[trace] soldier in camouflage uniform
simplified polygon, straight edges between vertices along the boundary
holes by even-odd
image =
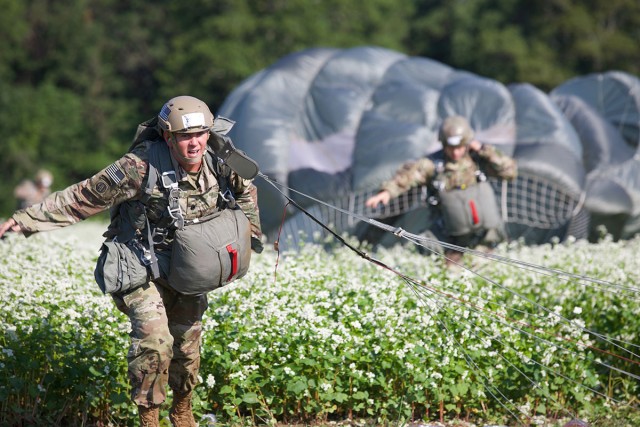
[[[454,116],[446,118],[440,130],[440,140],[443,145],[444,161],[440,164],[428,158],[423,158],[404,164],[392,179],[382,184],[380,192],[365,201],[366,206],[373,208],[380,204],[388,204],[391,199],[416,186],[430,184],[440,194],[468,188],[477,185],[480,170],[483,174],[513,181],[517,173],[517,166],[515,160],[507,156],[495,147],[483,144],[474,139],[474,133],[466,119],[460,116]],[[478,233],[463,235],[451,235],[451,230],[444,230],[450,234],[443,239],[459,246],[474,246],[481,243],[493,246],[503,238],[502,226],[494,229],[482,230]],[[454,250],[445,250],[446,265],[457,264],[463,253]],[[479,202],[495,204],[495,200],[484,200]],[[448,218],[444,218],[446,224]]]
[[[42,169],[37,172],[34,180],[23,180],[14,190],[14,195],[17,201],[17,209],[23,209],[40,202],[51,193],[51,186],[53,182],[53,175],[47,170]]]
[[[165,279],[167,272],[162,270],[162,277],[125,293],[112,294],[116,306],[131,319],[131,344],[127,357],[133,400],[138,406],[142,426],[158,426],[159,407],[165,400],[167,383],[173,391],[173,405],[169,416],[175,426],[196,426],[191,409],[191,396],[198,377],[202,328],[201,319],[208,305],[206,294],[196,295],[184,295],[171,288]],[[148,170],[148,152],[151,142],[145,142],[92,177],[49,196],[41,203],[14,213],[12,217],[0,226],[0,237],[7,231],[21,232],[28,236],[32,233],[66,227],[123,202],[141,200]],[[219,184],[214,173],[203,160],[214,119],[206,104],[193,97],[176,97],[166,103],[162,110],[166,113],[158,131],[167,143],[176,172],[180,193],[179,203],[186,220],[202,217],[214,211],[218,202]],[[261,232],[255,185],[232,172],[229,180],[237,203],[249,219],[252,233],[252,248],[257,252],[261,251]],[[167,200],[163,192],[155,188],[146,206],[149,220],[151,224],[167,210]],[[167,239],[163,244],[157,246],[158,258],[170,256],[171,240]],[[108,239],[117,234],[122,218],[116,216],[105,235]]]

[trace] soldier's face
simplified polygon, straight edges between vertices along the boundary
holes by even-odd
[[[204,132],[186,133],[177,133],[173,134],[173,138],[169,137],[167,140],[170,150],[180,165],[186,170],[192,170],[200,166],[203,157],[206,151],[206,148],[209,135],[209,131],[202,131]]]
[[[467,147],[462,145],[458,146],[445,146],[444,151],[445,151],[445,155],[451,160],[455,162],[463,158],[465,155],[467,151]]]

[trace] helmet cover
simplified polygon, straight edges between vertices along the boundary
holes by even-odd
[[[443,146],[451,146],[455,147],[460,146],[466,146],[474,139],[474,133],[467,119],[461,116],[450,116],[445,119],[441,127],[439,139]]]
[[[213,125],[214,119],[213,115],[207,105],[202,101],[194,97],[188,96],[179,96],[171,99],[165,103],[158,115],[158,122],[160,129],[174,133],[192,133],[210,130]]]

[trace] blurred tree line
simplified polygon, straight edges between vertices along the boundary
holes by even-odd
[[[235,86],[244,79],[289,53],[316,46],[345,48],[364,45],[376,45],[416,56],[423,56],[506,83],[528,82],[546,91],[574,76],[615,69],[640,74],[640,3],[636,0],[438,0],[195,0],[188,2],[159,0],[0,0],[0,132],[3,150],[0,159],[0,217],[10,214],[15,206],[12,190],[16,183],[44,166],[55,174],[54,190],[88,177],[119,157],[128,147],[138,123],[156,114],[164,101],[176,95],[191,94],[205,100],[215,112]]]

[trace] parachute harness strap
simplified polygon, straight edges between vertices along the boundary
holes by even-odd
[[[179,202],[181,191],[179,188],[175,171],[171,170],[162,173],[161,180],[162,186],[168,193],[168,203],[167,210],[170,217],[174,220],[173,225],[178,229],[184,228],[185,222],[184,216],[181,208]]]

